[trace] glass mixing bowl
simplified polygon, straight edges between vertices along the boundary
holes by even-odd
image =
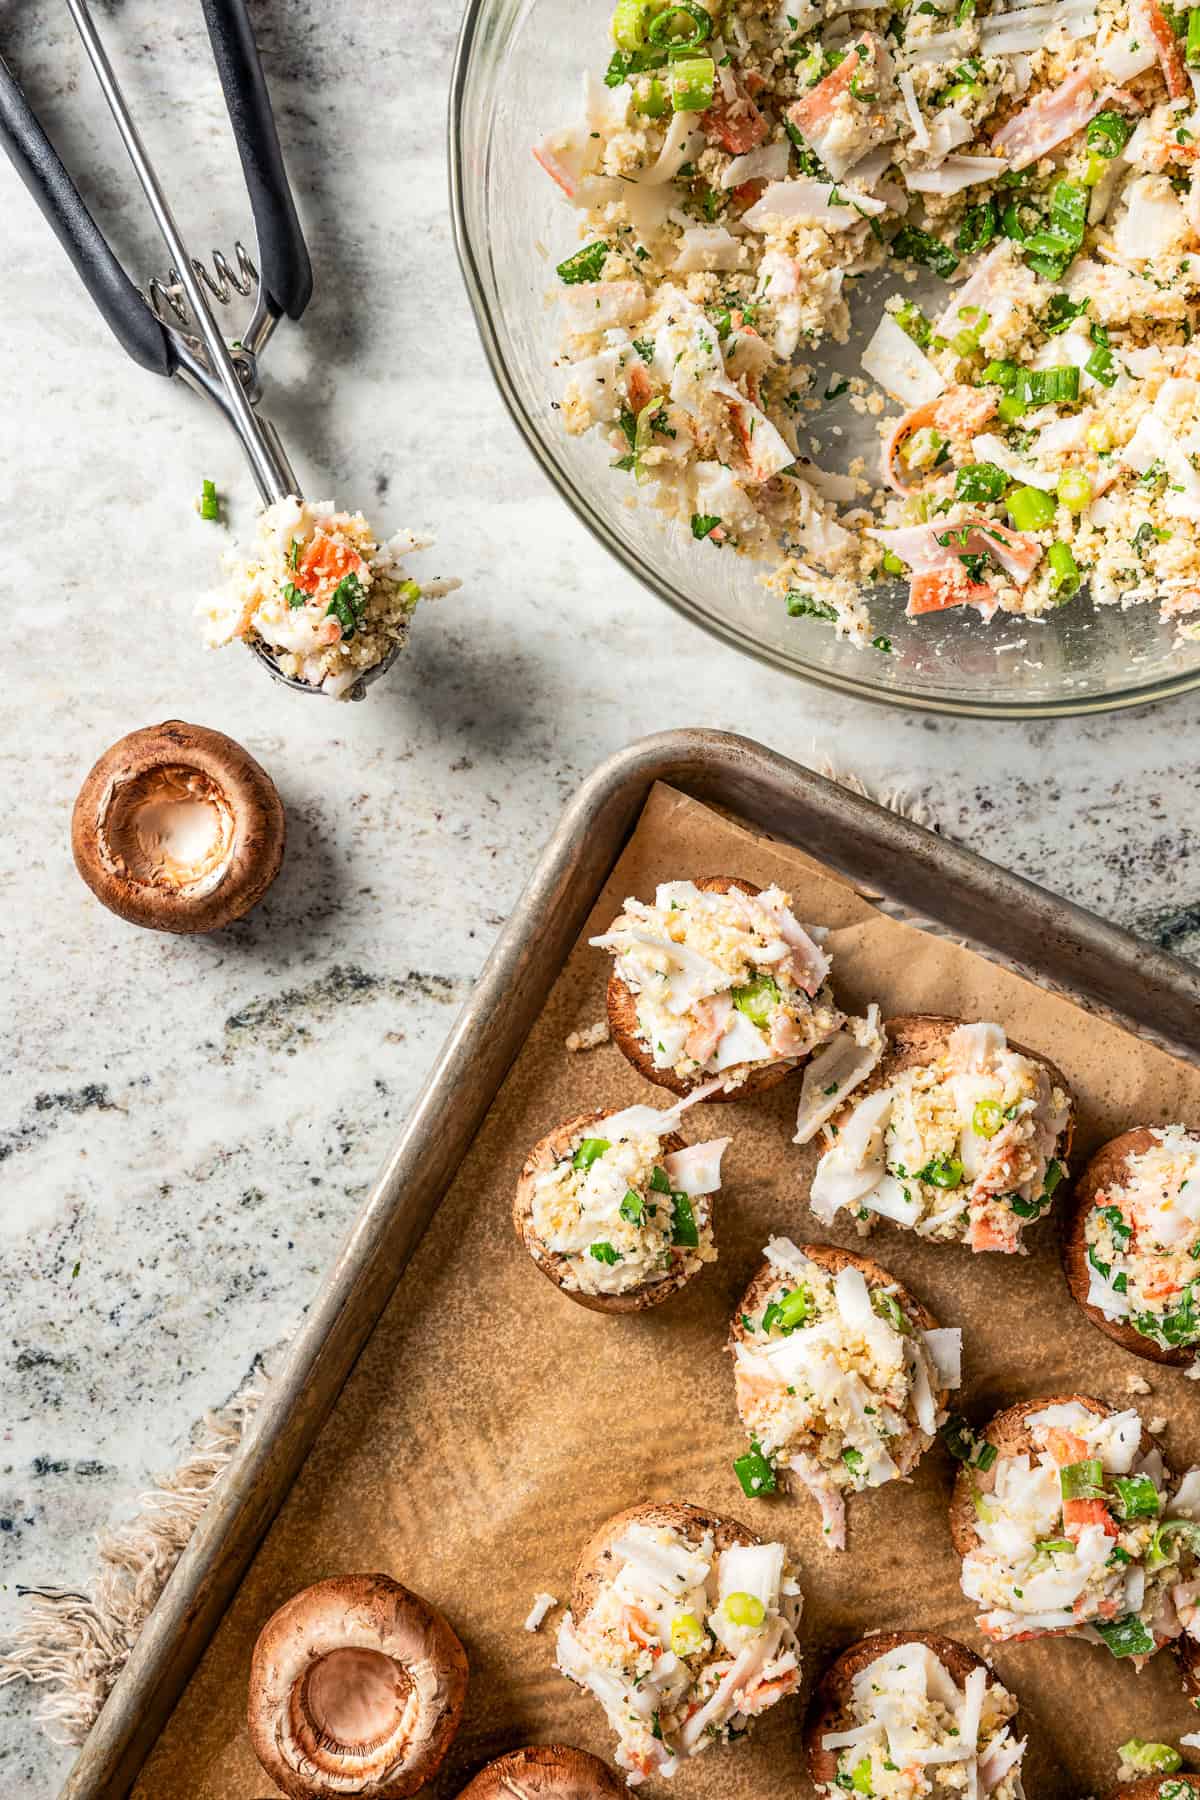
[[[560,337],[554,264],[578,246],[578,215],[530,154],[535,140],[581,116],[582,70],[602,71],[608,57],[609,0],[469,0],[457,49],[450,99],[451,194],[457,250],[487,356],[512,415],[539,464],[586,525],[621,562],[662,599],[721,639],[789,672],[854,695],[948,713],[1015,717],[1096,712],[1145,702],[1200,686],[1200,644],[1180,643],[1152,606],[1094,608],[1082,595],[1040,623],[1001,613],[987,624],[969,607],[907,621],[903,585],[872,600],[872,616],[891,653],[848,645],[820,620],[788,616],[784,601],[760,583],[767,566],[696,541],[645,503],[630,505],[634,483],[611,468],[612,452],[601,433],[569,438],[554,408],[562,378],[553,368]],[[839,470],[859,447],[877,467],[877,436],[835,397],[817,414],[825,467]],[[838,369],[851,371],[893,277],[857,284],[854,343],[829,352],[827,391],[836,395]]]

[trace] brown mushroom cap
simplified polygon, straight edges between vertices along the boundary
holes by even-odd
[[[681,1096],[685,1095],[712,1078],[702,1073],[683,1080],[671,1069],[657,1068],[650,1050],[641,1037],[637,1016],[637,996],[614,972],[609,979],[606,998],[608,1021],[612,1039],[627,1060],[648,1080]],[[717,1091],[707,1097],[707,1103],[713,1104],[740,1099],[775,1087],[802,1064],[805,1058],[792,1058],[759,1065],[751,1065],[744,1081],[730,1091]],[[762,892],[761,887],[736,877],[709,876],[695,878],[695,886],[702,891],[724,893],[735,888],[752,897]]]
[[[845,1266],[860,1269],[869,1288],[893,1289],[899,1308],[918,1331],[938,1329],[937,1319],[877,1262],[851,1251],[834,1245],[805,1243],[797,1246],[802,1254],[834,1276]],[[772,1290],[787,1277],[768,1260],[764,1260],[744,1293],[731,1321],[730,1344],[754,1341],[754,1335],[745,1328],[743,1317],[760,1311]],[[889,1450],[902,1476],[910,1475],[927,1446],[919,1429],[915,1426],[903,1437],[889,1442]],[[934,1401],[939,1412],[947,1405],[947,1390],[935,1390]]]
[[[604,1762],[590,1754],[566,1745],[530,1746],[510,1752],[488,1764],[461,1792],[458,1800],[620,1800],[629,1793],[625,1783]]]
[[[687,1258],[679,1258],[675,1269],[663,1277],[620,1294],[590,1294],[564,1285],[568,1259],[546,1249],[533,1228],[532,1209],[536,1177],[550,1168],[567,1153],[573,1141],[622,1109],[608,1109],[580,1115],[560,1126],[537,1143],[528,1156],[517,1185],[513,1209],[515,1230],[540,1271],[574,1302],[589,1309],[609,1313],[632,1313],[657,1305],[681,1289],[700,1269],[686,1267]],[[667,1155],[685,1148],[685,1141],[679,1133],[668,1133],[660,1141]]]
[[[1194,1795],[1200,1797],[1200,1776],[1181,1770],[1173,1774],[1148,1775],[1121,1786],[1110,1796],[1108,1800],[1164,1800],[1164,1796],[1171,1800],[1182,1800],[1182,1795]]]
[[[277,791],[269,775],[245,749],[221,732],[175,720],[133,732],[109,748],[90,771],[79,792],[72,817],[72,847],[78,873],[103,905],[128,922],[159,930],[188,933],[218,930],[244,915],[263,897],[279,870],[285,843],[285,816]]]
[[[1056,1405],[1077,1404],[1100,1417],[1113,1415],[1121,1410],[1091,1396],[1076,1393],[1026,1400],[993,1416],[982,1435],[985,1441],[994,1445],[1002,1458],[1033,1452],[1035,1447],[1032,1433],[1026,1422],[1031,1415]],[[985,1494],[992,1492],[995,1480],[995,1462],[987,1472],[976,1467],[959,1467],[950,1503],[950,1529],[954,1547],[960,1558],[972,1554],[978,1543],[973,1488]],[[1150,1433],[1143,1428],[1140,1445],[1142,1455],[1157,1447]]]
[[[290,1800],[327,1800],[330,1794],[353,1794],[367,1800],[405,1800],[435,1776],[455,1737],[464,1704],[468,1671],[465,1650],[440,1611],[384,1574],[347,1576],[318,1582],[283,1605],[264,1626],[255,1645],[250,1673],[248,1725],[252,1746],[265,1771]]]
[[[1070,1291],[1083,1312],[1096,1327],[1133,1354],[1158,1363],[1179,1366],[1190,1364],[1197,1355],[1197,1346],[1166,1347],[1136,1330],[1131,1323],[1108,1319],[1099,1308],[1088,1303],[1087,1296],[1090,1286],[1090,1267],[1087,1257],[1087,1221],[1097,1196],[1125,1181],[1131,1161],[1151,1148],[1156,1140],[1151,1128],[1138,1127],[1125,1132],[1101,1146],[1076,1180],[1062,1220],[1062,1252],[1064,1271]]]
[[[651,1502],[640,1503],[611,1516],[584,1545],[575,1570],[570,1608],[576,1621],[584,1619],[590,1611],[603,1585],[613,1574],[613,1546],[629,1525],[637,1523],[653,1528],[666,1527],[675,1530],[690,1543],[698,1545],[707,1533],[711,1533],[717,1553],[733,1545],[757,1546],[762,1541],[757,1534],[737,1521],[682,1502]]]
[[[838,1753],[822,1748],[823,1736],[849,1729],[852,1722],[851,1696],[853,1679],[879,1657],[904,1644],[921,1643],[929,1648],[961,1689],[974,1669],[985,1668],[989,1687],[999,1679],[975,1653],[955,1639],[917,1631],[879,1632],[854,1642],[825,1670],[813,1694],[804,1724],[803,1741],[811,1781],[820,1787],[834,1784],[838,1770]]]

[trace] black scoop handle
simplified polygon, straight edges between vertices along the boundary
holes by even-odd
[[[257,234],[261,285],[276,314],[298,319],[311,298],[313,283],[311,263],[287,178],[269,96],[245,0],[202,0],[206,23],[247,186]]]
[[[151,372],[171,376],[177,368],[178,356],[172,337],[134,286],[113,253],[35,115],[11,70],[0,56],[0,143],[45,217],[112,332],[134,361]]]

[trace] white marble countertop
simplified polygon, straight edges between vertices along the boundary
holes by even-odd
[[[445,201],[443,109],[457,9],[362,4],[265,0],[254,8],[317,272],[317,296],[301,330],[282,331],[268,363],[280,421],[303,480],[439,538],[430,565],[463,576],[464,590],[421,616],[408,661],[356,708],[295,697],[272,685],[240,651],[205,652],[189,612],[225,537],[192,509],[202,475],[230,496],[233,528],[248,526],[253,494],[237,448],[198,400],[133,368],[109,340],[27,196],[0,166],[4,215],[0,579],[8,614],[0,887],[4,904],[0,1132],[0,1637],[15,1615],[17,1583],[89,1584],[95,1534],[180,1454],[195,1418],[238,1388],[257,1354],[290,1331],[312,1294],[563,802],[596,760],[647,730],[697,723],[751,732],[784,752],[922,795],[946,832],[1120,922],[1186,951],[1200,944],[1195,702],[1079,723],[986,724],[901,715],[825,694],[739,658],[663,608],[614,565],[548,488],[502,409],[476,342],[453,254]],[[289,813],[289,853],[277,887],[249,920],[211,939],[171,939],[125,926],[94,903],[70,861],[69,814],[80,779],[103,748],[132,728],[175,715],[212,725],[243,740],[275,776]],[[196,7],[108,0],[100,19],[194,245],[229,244],[245,214]],[[161,265],[64,11],[3,8],[3,47],[140,275]],[[70,1761],[31,1727],[32,1694],[0,1692],[0,1791],[32,1800],[53,1795]],[[363,111],[361,77],[369,64],[377,93],[405,103]]]

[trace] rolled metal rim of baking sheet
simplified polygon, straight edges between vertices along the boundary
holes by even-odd
[[[695,727],[645,737],[600,763],[569,802],[414,1103],[405,1126],[335,1260],[236,1458],[180,1559],[61,1792],[60,1800],[123,1800],[133,1785],[464,1156],[607,879],[655,782],[665,782],[799,848],[903,913],[1097,1006],[1191,1061],[1200,1063],[1200,971],[1075,905],[745,737]]]

